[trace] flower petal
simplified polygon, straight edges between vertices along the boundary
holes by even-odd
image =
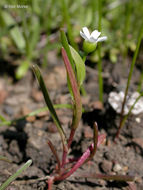
[[[80,35],[83,36],[81,37],[88,41],[89,40],[86,36],[82,31],[80,31]]]
[[[94,30],[91,34],[91,38],[92,37],[97,40],[101,33],[102,32],[98,32],[98,30]]]
[[[87,27],[83,27],[82,30],[85,35],[88,39],[90,38],[90,34],[88,28]]]
[[[107,36],[104,36],[99,38],[98,37],[97,42],[99,42],[107,40]]]
[[[95,37],[90,37],[88,41],[92,43],[96,43],[97,41],[98,40],[93,38]]]

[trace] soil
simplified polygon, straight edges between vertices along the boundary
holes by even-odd
[[[103,60],[104,92],[104,104],[103,108],[98,100],[98,77],[96,68],[87,68],[87,74],[85,84],[84,84],[87,94],[86,96],[82,98],[83,105],[86,111],[83,116],[71,147],[70,156],[77,156],[82,154],[92,141],[92,129],[93,123],[95,120],[98,124],[100,134],[106,134],[106,143],[100,146],[93,160],[81,167],[78,172],[112,174],[135,175],[135,181],[129,183],[123,182],[107,181],[95,179],[81,178],[72,176],[61,182],[53,185],[53,189],[58,190],[104,190],[128,190],[130,189],[143,190],[143,132],[142,128],[143,114],[135,116],[131,115],[126,122],[116,143],[112,142],[119,123],[119,116],[111,107],[108,103],[108,96],[111,91],[119,91],[125,88],[129,67],[119,59],[117,64],[108,63]],[[7,157],[12,163],[0,161],[0,183],[2,183],[24,163],[29,159],[32,159],[33,163],[31,167],[21,174],[7,189],[12,190],[46,190],[47,188],[45,177],[51,174],[55,166],[56,162],[47,144],[49,138],[55,146],[61,157],[61,144],[60,137],[52,120],[48,112],[42,112],[36,116],[29,117],[25,120],[18,121],[15,126],[4,126],[0,127],[0,155]],[[34,110],[45,106],[44,100],[39,88],[36,80],[31,71],[29,71],[24,78],[14,83],[12,77],[7,75],[0,78],[0,114],[4,116],[9,120],[18,118]],[[56,104],[67,103],[71,103],[71,99],[68,90],[66,82],[66,74],[64,66],[61,60],[56,60],[58,64],[49,64],[47,69],[41,69],[52,100]],[[57,113],[59,117],[63,127],[67,134],[69,134],[69,123],[71,123],[72,113],[70,109],[57,109]],[[129,91],[132,92],[136,90],[140,72],[137,67],[135,68],[131,84]]]

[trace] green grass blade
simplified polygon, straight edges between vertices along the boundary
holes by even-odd
[[[25,170],[32,164],[32,160],[28,160],[20,169],[18,169],[16,173],[11,176],[0,186],[0,190],[5,190],[10,184],[12,182]]]
[[[33,65],[33,70],[37,79],[39,83],[39,85],[41,89],[46,103],[49,109],[51,115],[56,125],[61,137],[63,145],[64,147],[67,143],[66,138],[66,136],[62,127],[59,120],[55,110],[52,103],[50,98],[45,84],[43,78],[39,69],[37,65]]]
[[[8,121],[7,120],[3,120],[0,124],[0,126],[5,126],[5,125],[9,126],[21,120],[23,120],[27,118],[27,117],[34,116],[40,113],[45,111],[49,111],[49,109],[46,105],[46,107],[40,108],[34,111],[30,112],[30,113],[23,116],[17,119]],[[55,109],[65,108],[68,109],[73,109],[73,106],[70,104],[57,104],[53,105]],[[83,108],[83,113],[85,111]],[[2,115],[1,117],[3,117]]]

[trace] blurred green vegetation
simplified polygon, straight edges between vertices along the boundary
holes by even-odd
[[[17,69],[15,73],[17,79],[21,78],[27,71],[32,62],[36,62],[42,65],[48,65],[47,54],[49,50],[60,48],[59,30],[64,27],[67,33],[70,44],[76,49],[79,47],[81,40],[79,36],[79,32],[83,26],[87,26],[91,31],[98,28],[98,0],[78,0],[74,1],[70,0],[59,0],[61,1],[53,0],[4,0],[0,2],[0,64],[5,61],[16,66]],[[101,56],[108,55],[111,62],[116,63],[118,55],[125,57],[128,55],[128,51],[135,52],[138,30],[143,23],[142,19],[143,17],[143,0],[102,0],[102,19],[101,23],[102,27],[102,35],[106,35],[108,38],[108,43],[105,43],[102,47]],[[97,56],[93,54],[93,60],[97,60]],[[21,8],[17,8],[17,4],[21,6]],[[22,5],[28,6],[22,9]]]

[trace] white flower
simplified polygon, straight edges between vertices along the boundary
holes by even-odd
[[[113,108],[117,113],[121,113],[121,109],[124,97],[124,92],[120,91],[122,92],[116,93],[118,92],[111,92],[109,95],[108,101]],[[133,92],[131,96],[127,96],[126,105],[125,103],[124,111],[124,115],[128,114],[129,111],[131,107],[134,103],[140,94],[137,92]],[[138,100],[138,101],[135,105],[131,112],[131,113],[135,115],[139,114],[143,112],[143,97]]]
[[[107,40],[107,37],[106,36],[100,37],[99,37],[101,33],[102,32],[97,31],[99,30],[94,30],[90,35],[90,33],[87,27],[83,27],[81,31],[80,30],[80,35],[87,41],[91,43],[95,43]]]

